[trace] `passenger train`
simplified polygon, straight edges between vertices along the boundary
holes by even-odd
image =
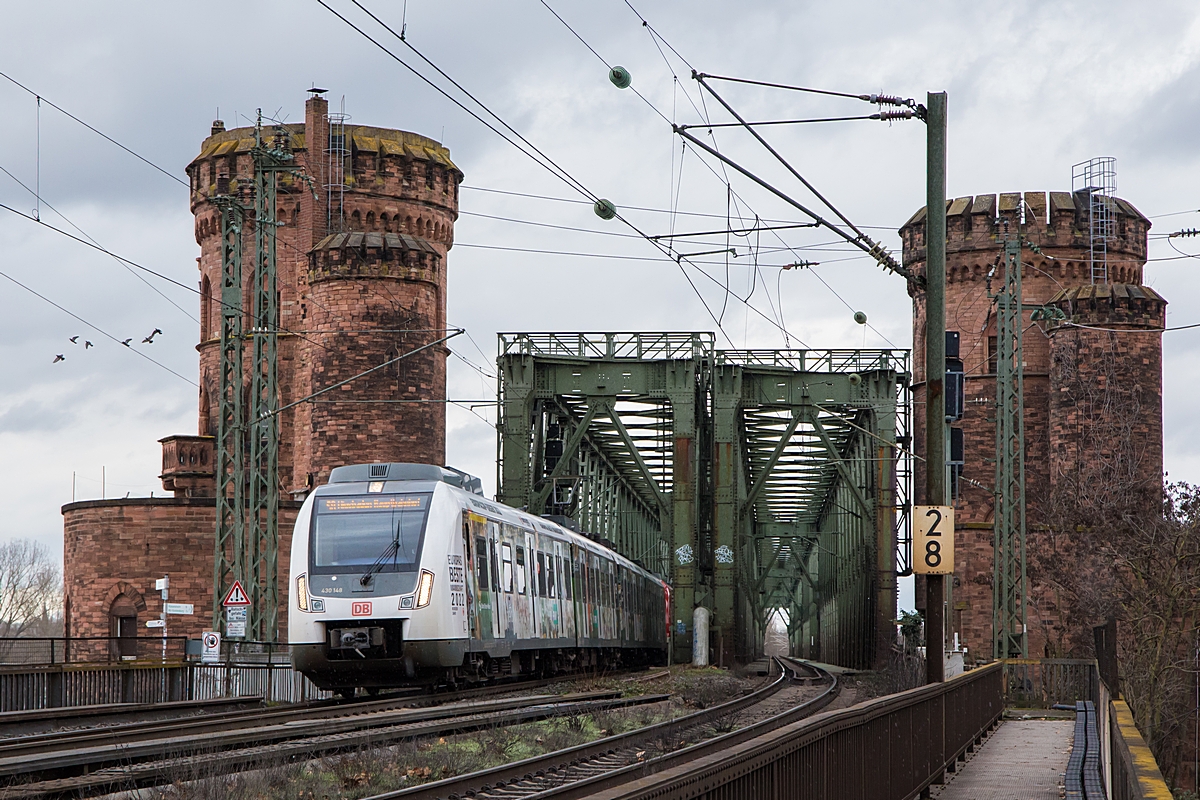
[[[670,590],[663,580],[602,545],[559,524],[483,498],[479,480],[452,469],[420,464],[387,463],[341,466],[307,498],[297,518],[292,541],[288,623],[293,665],[321,688],[347,693],[423,683],[466,683],[509,675],[547,675],[584,668],[666,663]]]

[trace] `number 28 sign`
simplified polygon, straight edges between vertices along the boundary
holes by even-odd
[[[953,506],[914,506],[913,568],[915,573],[937,575],[952,574],[954,569],[954,529]]]

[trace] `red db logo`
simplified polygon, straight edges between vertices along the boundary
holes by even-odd
[[[352,616],[360,617],[361,616],[370,616],[372,613],[372,602],[352,602]]]

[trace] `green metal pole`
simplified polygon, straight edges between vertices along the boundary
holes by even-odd
[[[925,382],[926,386],[926,476],[925,503],[929,505],[945,505],[947,500],[945,463],[946,429],[944,389],[945,355],[946,135],[947,95],[943,92],[927,94],[927,113],[926,294]],[[925,596],[926,614],[926,683],[935,683],[944,681],[945,621],[945,580],[943,576],[927,575]]]

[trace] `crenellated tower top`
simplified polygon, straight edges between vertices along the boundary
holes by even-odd
[[[949,282],[984,278],[1003,242],[1006,233],[1021,233],[1026,241],[1060,263],[1054,271],[1064,283],[1090,282],[1089,262],[1088,205],[1086,196],[1064,192],[1015,192],[962,197],[947,202],[947,278]],[[1109,279],[1115,283],[1140,284],[1147,253],[1147,234],[1152,223],[1131,204],[1121,198],[1113,198],[1113,235],[1108,245]],[[905,266],[923,275],[925,256],[925,210],[923,206],[900,228]]]

